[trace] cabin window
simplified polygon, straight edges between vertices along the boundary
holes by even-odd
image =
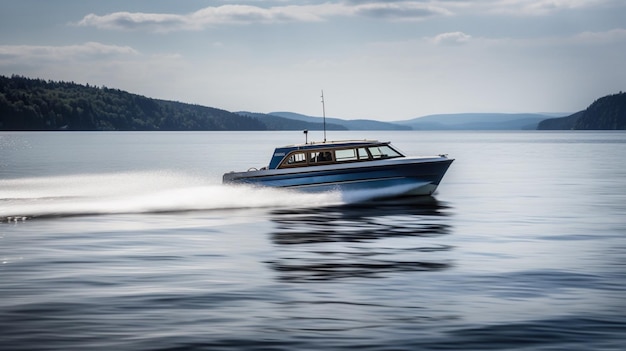
[[[306,164],[307,160],[306,157],[306,153],[302,152],[298,152],[290,155],[287,161],[287,165],[301,165]]]
[[[354,161],[358,159],[356,151],[356,149],[345,149],[341,150],[336,150],[335,153],[336,160],[339,162],[350,161]]]
[[[359,160],[365,160],[369,159],[369,156],[366,149],[364,148],[358,148],[358,156]]]
[[[322,151],[320,152],[311,152],[310,155],[310,162],[313,163],[326,163],[331,162],[333,161],[333,157],[331,152],[329,151]]]

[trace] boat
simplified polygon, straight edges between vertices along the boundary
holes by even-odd
[[[424,195],[433,195],[453,160],[444,155],[430,156],[408,157],[388,142],[382,142],[375,140],[354,140],[326,141],[326,130],[324,96],[322,91],[321,99],[324,119],[324,142],[308,142],[308,130],[303,131],[306,136],[305,143],[280,147],[275,149],[268,166],[259,169],[251,168],[243,172],[230,172],[223,175],[223,184],[244,184],[258,186],[282,188],[310,192],[377,190],[385,197]]]
[[[259,169],[251,168],[246,171],[224,173],[223,184],[244,184],[257,186],[283,188],[309,192],[375,190],[390,190],[389,195],[398,196],[431,195],[437,188],[450,165],[454,160],[444,155],[407,157],[389,142],[382,142],[375,140],[345,140],[339,141],[307,142],[303,144],[291,145],[276,148],[268,165]]]

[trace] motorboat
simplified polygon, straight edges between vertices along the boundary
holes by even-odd
[[[223,184],[245,184],[257,186],[283,188],[311,192],[376,190],[383,197],[422,195],[430,195],[434,193],[453,160],[446,155],[407,157],[389,142],[380,142],[376,140],[360,140],[326,141],[326,123],[323,90],[321,97],[323,111],[324,131],[324,142],[308,142],[308,131],[303,131],[307,137],[304,144],[291,145],[276,148],[268,165],[259,169],[251,168],[243,172],[230,172],[223,175]]]
[[[224,173],[223,184],[244,184],[257,186],[283,188],[311,192],[370,190],[377,190],[394,189],[388,193],[396,196],[431,195],[437,188],[450,165],[454,160],[444,155],[407,157],[389,142],[382,142],[375,140],[347,140],[341,141],[308,142],[276,148],[268,165],[259,169],[251,168],[246,171]]]

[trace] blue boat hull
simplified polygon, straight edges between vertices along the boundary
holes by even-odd
[[[441,158],[420,159],[402,158],[404,159],[347,164],[340,167],[334,166],[325,166],[275,170],[266,170],[232,173],[224,174],[224,183],[241,184],[246,184],[258,186],[286,188],[309,192],[340,191],[351,191],[393,188],[401,191],[403,195],[429,195],[434,192],[453,160],[441,156]]]

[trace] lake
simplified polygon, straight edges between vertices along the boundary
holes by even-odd
[[[300,194],[287,191],[221,185],[222,173],[267,165],[275,146],[304,142],[302,132],[0,132],[0,350],[575,350],[624,350],[626,335],[626,132],[391,132],[328,132],[328,140],[368,138],[389,141],[409,155],[447,154],[455,160],[434,196],[369,202],[367,193]],[[309,132],[309,139],[322,139],[321,132]]]

